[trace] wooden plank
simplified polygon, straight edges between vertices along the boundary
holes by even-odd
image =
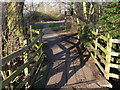
[[[81,63],[79,59],[78,58],[75,62],[74,60],[74,66],[76,79],[77,83],[79,83],[87,81],[85,77]]]
[[[110,41],[113,43],[120,43],[120,40],[118,39],[111,39]]]
[[[88,89],[91,89],[94,88],[92,89],[97,88],[101,88],[98,84],[94,83],[90,83],[92,84],[88,84],[86,85]]]
[[[66,88],[66,87],[70,88],[68,87],[77,88],[75,89],[79,88],[83,89],[81,88],[85,89],[84,88],[86,89],[88,84],[95,83],[99,80],[91,80],[93,81],[88,81],[77,83],[69,85],[64,86],[61,88]],[[87,90],[88,90],[88,89],[87,88]]]
[[[36,42],[37,44],[37,41],[43,36],[41,34],[39,35],[38,36],[35,40],[32,40],[34,41],[27,46],[13,53],[12,54],[5,57],[1,59],[2,61],[2,65],[3,65],[15,58],[20,55],[24,52],[29,50],[29,48],[31,48]],[[42,45],[43,44],[39,45],[42,46]]]
[[[99,88],[106,88],[107,87],[111,88],[113,86],[104,78],[98,69],[92,61],[89,62],[89,65],[96,79],[97,82],[95,82],[99,86]],[[96,85],[95,85],[96,86]],[[94,86],[93,86],[94,87]],[[97,87],[96,88],[97,88]]]
[[[118,56],[116,57],[120,56],[120,53],[118,52],[111,52],[111,56]]]
[[[110,84],[105,78],[101,78],[103,79],[98,80],[97,83],[101,88],[112,88],[111,82]]]
[[[102,74],[100,72],[98,68],[93,61],[94,60],[90,60],[88,66],[89,64],[89,68],[90,67],[94,77],[95,77],[96,80],[98,80],[102,78]]]
[[[63,51],[62,48],[59,47],[59,45],[55,45],[51,48],[52,50],[54,55],[62,52]]]
[[[58,65],[57,62],[55,62],[50,64],[50,67],[49,67],[50,69],[49,69],[49,72],[47,77],[47,81],[46,81],[46,88],[55,88],[56,85],[56,78],[57,78],[57,65]],[[57,64],[57,65],[56,65]]]
[[[67,81],[66,72],[66,67],[65,60],[59,60],[59,65],[57,69],[56,82],[56,87],[54,88],[60,88],[65,85],[66,85]]]
[[[73,42],[69,43],[71,41],[67,42],[61,42],[61,44],[65,46],[65,48],[69,49],[70,48],[74,45],[71,43]],[[76,41],[75,39],[74,42]],[[73,40],[72,39],[72,41],[73,41]]]
[[[115,74],[113,73],[109,73],[109,77],[116,78],[116,79],[120,79],[120,75]]]
[[[67,73],[66,71],[67,77],[67,85],[73,84],[77,82],[76,79],[74,68],[74,66],[73,62],[69,61],[66,62],[67,68]]]
[[[87,81],[95,80],[95,78],[92,72],[92,71],[88,65],[84,65],[82,69],[83,69],[84,74]]]
[[[76,90],[89,90],[87,88],[87,84],[85,83],[81,84],[83,83],[80,83],[76,84],[70,87],[76,88],[74,89]]]

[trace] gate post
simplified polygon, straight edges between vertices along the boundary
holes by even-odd
[[[110,41],[111,39],[110,35],[108,34],[107,38],[108,38],[106,50],[107,50],[106,57],[106,62],[105,66],[106,76],[105,74],[106,79],[110,80],[109,79],[110,66],[109,66],[111,59],[111,54],[112,42]]]

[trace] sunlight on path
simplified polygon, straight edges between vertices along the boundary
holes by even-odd
[[[66,21],[63,20],[61,21],[49,21],[37,22],[34,24],[45,23],[49,23],[47,24],[54,23],[62,23]]]
[[[44,34],[43,39],[52,37],[57,36],[59,35],[55,32],[54,31],[53,32],[49,26],[52,24],[46,24],[45,26],[44,24],[43,30],[42,30]]]

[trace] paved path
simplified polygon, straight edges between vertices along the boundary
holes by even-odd
[[[80,43],[76,36],[78,36],[74,33],[70,34],[58,34],[51,30],[51,28],[49,28],[49,24],[47,25],[46,25],[44,30],[43,31],[45,35],[43,37],[45,43],[43,49],[43,50],[46,55],[46,60],[48,63],[48,68],[46,72],[47,72],[46,77],[45,75],[44,82],[45,88],[96,88],[111,87],[111,84],[104,78],[103,77],[96,66],[95,65],[89,58],[90,57],[88,53],[86,53],[82,47],[80,50],[79,43]]]

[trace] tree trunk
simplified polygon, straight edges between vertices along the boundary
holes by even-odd
[[[86,2],[83,2],[83,7],[84,19],[87,20],[87,6]]]
[[[10,2],[7,8],[8,12],[7,17],[7,24],[9,31],[9,41],[8,45],[9,43],[9,47],[8,51],[10,55],[12,53],[14,52],[27,44],[28,43],[24,43],[24,41],[27,35],[26,36],[26,32],[24,28],[23,14],[23,10],[24,2]],[[23,63],[23,60],[25,63],[26,59],[26,55],[25,57],[20,56],[8,63],[9,68],[10,66],[9,70],[9,74],[10,76],[12,72]],[[18,64],[19,65],[17,65],[13,67],[12,67],[15,62]],[[23,59],[24,57],[25,59],[25,60]]]
[[[0,60],[2,57],[2,3],[0,3]],[[1,63],[0,62],[0,64],[1,64]]]
[[[2,3],[0,3],[0,59],[1,60],[2,57]],[[2,84],[1,80],[2,82],[2,77],[1,74],[3,73],[2,71],[2,67],[1,67],[2,65],[2,61],[1,61],[0,62],[0,72],[1,70],[0,78],[0,84],[1,86]],[[0,87],[0,90],[2,89],[0,85]]]

